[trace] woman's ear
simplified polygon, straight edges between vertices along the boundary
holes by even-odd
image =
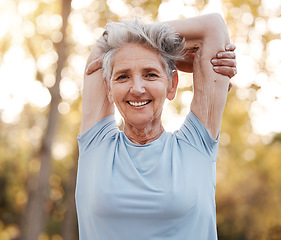
[[[177,90],[178,82],[178,72],[175,70],[174,72],[173,70],[172,81],[168,89],[167,96],[167,97],[169,100],[173,100],[175,98]]]
[[[106,78],[104,78],[104,82],[106,86],[106,89],[108,100],[112,105],[114,103],[112,95],[108,81],[107,82]]]

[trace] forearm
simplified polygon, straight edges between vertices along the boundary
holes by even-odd
[[[195,17],[176,20],[165,22],[170,25],[174,30],[181,38],[185,38],[186,44],[186,49],[189,49],[191,51],[201,46],[203,40],[210,35],[217,35],[218,37],[227,38],[228,40],[228,35],[226,27],[223,20],[219,14],[214,13],[208,14]],[[223,47],[222,52],[224,49],[224,45]]]
[[[165,23],[169,24],[180,37],[185,39],[185,46],[186,52],[184,61],[179,61],[177,64],[178,69],[185,72],[193,72],[193,68],[194,54],[198,49],[202,47],[203,41],[211,36],[215,36],[217,38],[224,38],[228,39],[227,30],[223,21],[219,14],[209,14],[196,17],[176,20],[167,22]],[[221,51],[225,51],[225,46],[221,46],[217,52]],[[208,47],[213,48],[216,47],[208,44]],[[227,43],[230,41],[222,41]]]

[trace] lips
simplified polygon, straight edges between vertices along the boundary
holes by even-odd
[[[150,100],[146,101],[136,102],[130,101],[126,101],[132,106],[138,107],[146,105],[152,101]]]

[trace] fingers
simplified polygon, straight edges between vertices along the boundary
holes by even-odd
[[[234,51],[236,49],[236,45],[232,43],[231,43],[227,45],[226,44],[225,50],[228,51]]]
[[[224,51],[226,52],[221,52],[217,53],[216,58],[221,59],[223,58],[236,59],[236,53],[232,51]]]
[[[216,58],[221,59],[221,58],[225,58],[236,59],[236,55],[234,51],[235,51],[236,47],[235,44],[229,43],[231,44],[226,45],[225,49],[226,50],[218,53],[217,52]]]
[[[97,70],[102,68],[102,63],[100,59],[100,58],[96,59],[94,61],[90,62],[86,69],[86,71],[85,71],[87,75],[89,75],[96,71],[97,71]]]
[[[236,67],[236,61],[237,60],[228,58],[224,59],[215,59],[217,58],[213,59],[212,58],[211,62],[213,65],[214,66],[223,66],[232,67]]]
[[[226,51],[221,52],[217,53],[216,57],[211,60],[211,62],[213,65],[213,67],[214,71],[220,74],[227,76],[231,78],[236,75],[237,71],[236,64],[237,66],[236,59],[236,55],[234,51],[236,48],[235,44],[231,44],[233,43],[226,45],[225,49]]]
[[[235,59],[212,59],[211,62],[213,65],[213,67],[214,71],[220,74],[227,76],[231,78],[235,76],[237,74],[236,61]]]
[[[225,76],[228,76],[230,78],[234,77],[237,73],[237,71],[236,67],[220,66],[214,66],[213,68],[215,72],[221,74]]]
[[[233,85],[232,83],[229,83],[228,89],[228,93],[230,91]]]

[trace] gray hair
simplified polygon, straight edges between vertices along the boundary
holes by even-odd
[[[136,43],[148,48],[156,51],[159,55],[169,80],[172,80],[173,71],[176,70],[176,62],[183,59],[184,47],[184,40],[179,37],[168,24],[156,22],[151,24],[145,24],[137,19],[133,21],[126,20],[120,23],[114,22],[108,23],[105,28],[105,32],[103,33],[103,37],[99,39],[98,44],[102,54],[103,68],[103,75],[109,83],[112,72],[112,65],[115,54],[120,48],[129,43]]]

